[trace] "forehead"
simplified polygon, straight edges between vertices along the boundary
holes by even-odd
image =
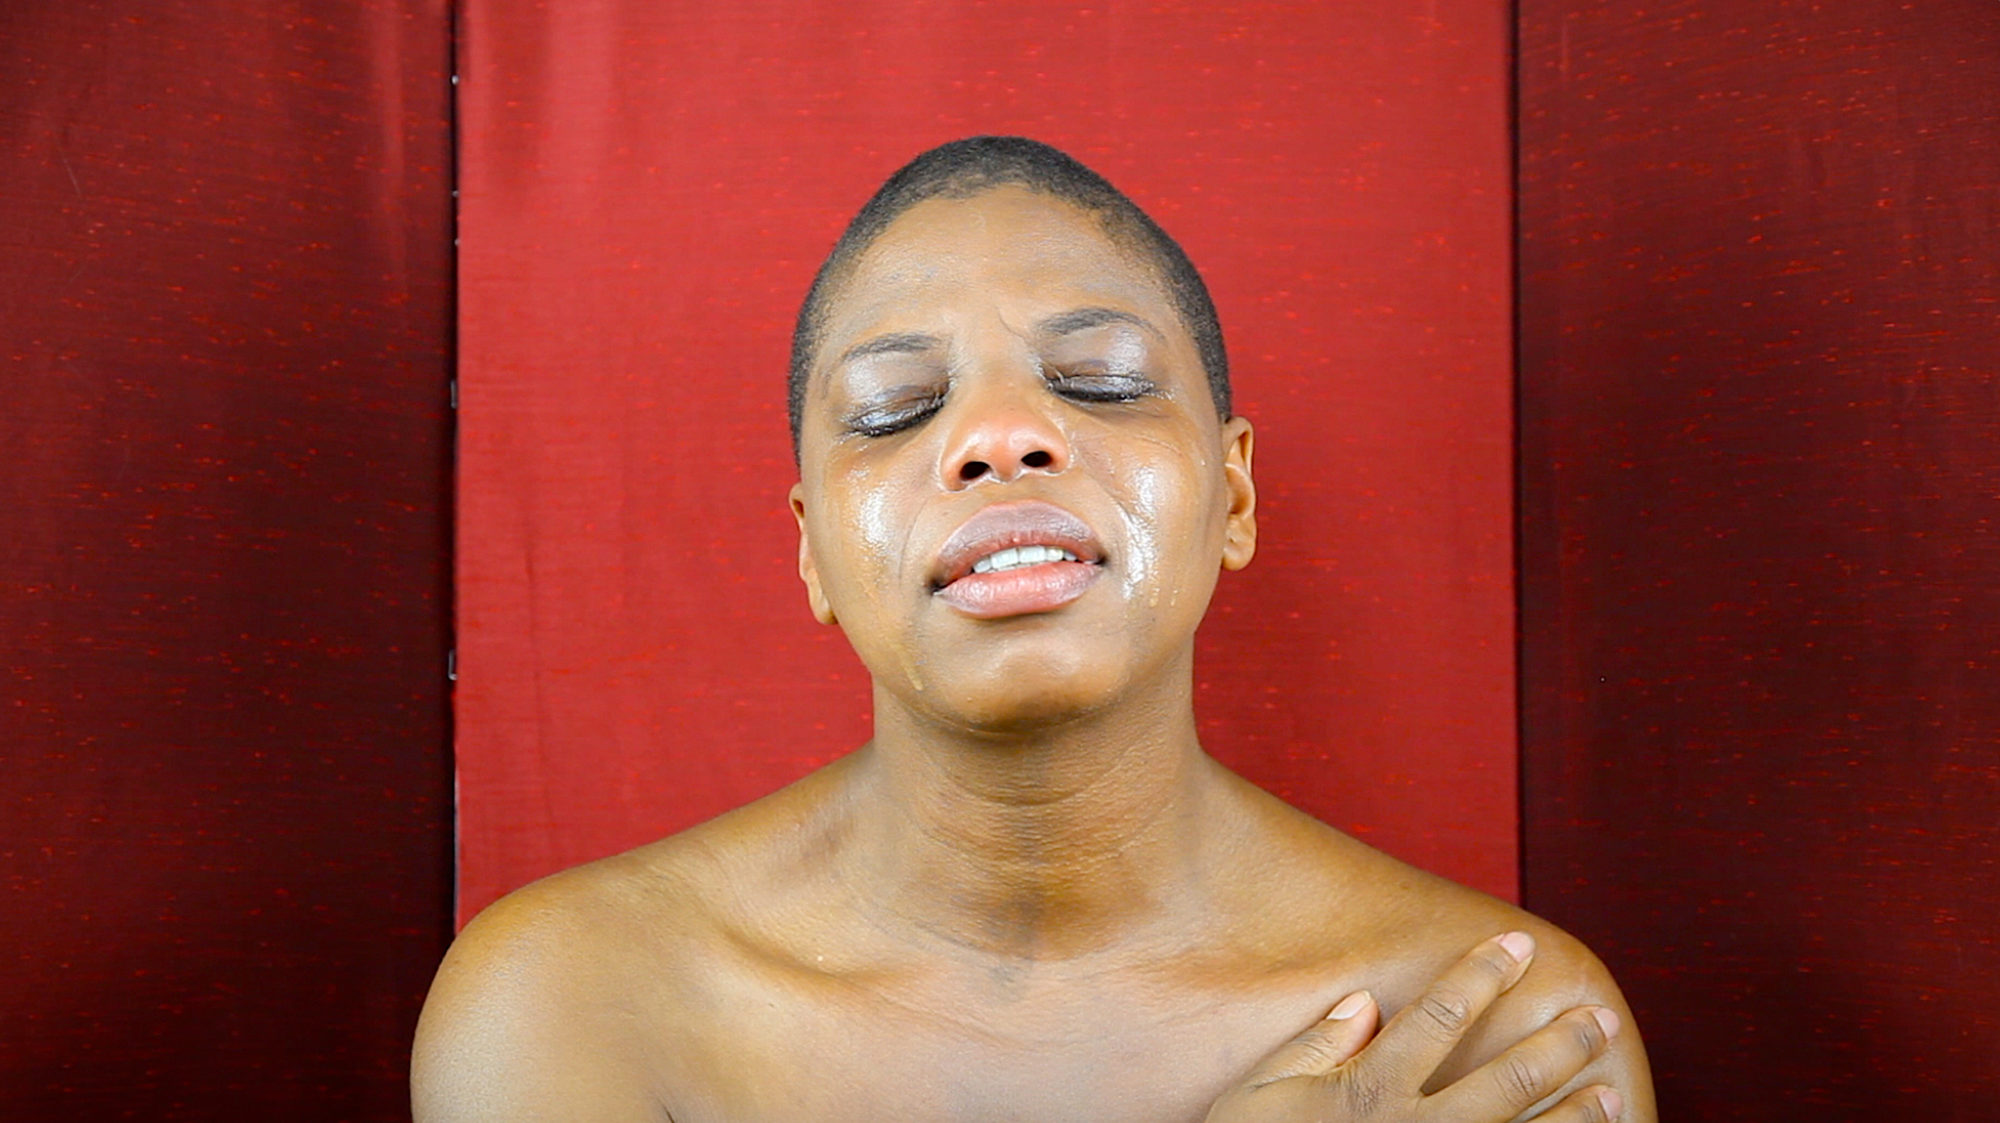
[[[1103,305],[1137,313],[1167,332],[1182,331],[1157,268],[1146,256],[1108,233],[1098,216],[1053,196],[1009,185],[964,198],[933,197],[900,214],[862,253],[827,305],[822,356],[840,353],[836,341],[865,332],[911,326],[913,321],[998,309],[1034,313]]]

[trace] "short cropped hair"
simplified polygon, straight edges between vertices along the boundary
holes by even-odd
[[[804,300],[795,327],[789,368],[788,405],[795,460],[798,455],[806,386],[825,326],[827,302],[851,273],[859,256],[901,215],[918,204],[934,198],[966,199],[1001,186],[1017,185],[1065,201],[1095,216],[1112,241],[1143,256],[1158,270],[1171,301],[1197,348],[1219,418],[1231,417],[1231,393],[1226,352],[1216,311],[1202,278],[1181,247],[1129,198],[1079,161],[1050,145],[1022,137],[978,136],[944,144],[923,153],[892,175],[854,217],[820,268]]]

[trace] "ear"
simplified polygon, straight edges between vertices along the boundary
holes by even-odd
[[[803,494],[803,482],[792,485],[789,494],[789,503],[799,529],[799,547],[798,558],[799,574],[807,589],[809,605],[816,619],[823,624],[836,624],[837,620],[825,595],[812,553],[807,527]]]
[[[1257,534],[1255,515],[1256,494],[1252,471],[1254,436],[1251,424],[1247,418],[1231,417],[1223,426],[1223,468],[1229,501],[1226,519],[1222,566],[1229,570],[1240,570],[1248,565],[1255,553]]]

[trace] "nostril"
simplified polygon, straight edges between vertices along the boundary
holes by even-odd
[[[986,463],[978,461],[969,461],[962,465],[958,472],[963,482],[970,482],[976,480],[990,471],[990,467]]]
[[[1022,463],[1029,468],[1041,469],[1049,467],[1054,462],[1051,454],[1044,450],[1037,450],[1029,453],[1022,458]]]

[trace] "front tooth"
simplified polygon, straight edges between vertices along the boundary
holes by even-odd
[[[1074,553],[1065,549],[1035,544],[1001,550],[979,560],[971,567],[974,574],[984,574],[1061,561],[1075,562],[1079,560]]]

